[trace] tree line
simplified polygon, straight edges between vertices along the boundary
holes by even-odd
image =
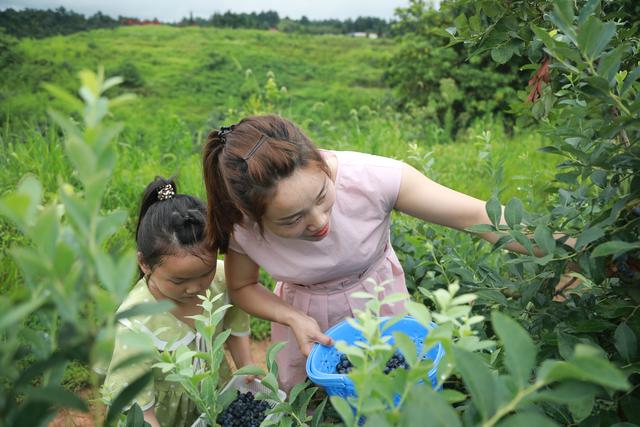
[[[188,16],[175,23],[164,23],[169,25],[188,26],[202,26],[226,28],[261,29],[275,29],[280,31],[310,34],[346,34],[356,32],[372,33],[380,36],[390,33],[391,23],[376,17],[361,17],[343,20],[336,19],[312,20],[303,15],[300,19],[282,18],[274,11],[238,13],[228,11],[223,13],[214,13],[208,18]],[[41,38],[56,35],[62,35],[102,28],[114,28],[121,25],[141,25],[147,23],[161,23],[157,19],[146,21],[131,17],[121,16],[114,18],[99,12],[88,17],[63,7],[45,10],[33,9],[15,10],[10,8],[0,12],[0,27],[9,35],[16,37],[26,37]]]

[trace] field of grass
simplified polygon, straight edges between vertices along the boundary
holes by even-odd
[[[396,46],[389,40],[358,39],[341,36],[304,36],[248,30],[223,30],[208,28],[160,27],[126,27],[37,40],[23,39],[18,48],[20,62],[2,71],[0,84],[0,188],[4,191],[14,187],[27,172],[38,176],[49,198],[55,197],[59,183],[74,180],[69,166],[62,153],[62,134],[46,120],[46,107],[56,105],[40,84],[47,81],[73,92],[78,85],[77,72],[84,68],[95,69],[103,65],[107,75],[124,74],[125,84],[113,93],[133,92],[138,99],[117,111],[115,118],[126,125],[119,142],[120,151],[117,169],[106,200],[106,208],[126,207],[131,213],[127,228],[122,230],[113,245],[130,245],[140,190],[156,175],[177,175],[180,191],[203,195],[199,149],[208,130],[234,122],[246,114],[277,113],[295,120],[322,148],[370,152],[406,160],[441,183],[480,198],[488,198],[494,189],[501,188],[503,201],[517,195],[532,210],[544,202],[557,159],[535,151],[545,142],[532,131],[506,135],[497,119],[478,120],[469,130],[459,132],[456,141],[444,141],[442,129],[420,118],[419,112],[398,112],[394,107],[394,93],[384,84],[383,75]],[[21,279],[7,251],[19,236],[5,223],[0,221],[0,294],[20,287]]]

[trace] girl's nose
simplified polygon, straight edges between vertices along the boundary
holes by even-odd
[[[197,282],[195,282],[192,284],[187,288],[187,292],[189,295],[193,295],[204,292],[209,286],[211,281],[207,280],[201,280]]]

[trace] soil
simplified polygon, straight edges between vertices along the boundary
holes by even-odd
[[[49,427],[92,427],[96,425],[94,421],[96,418],[101,426],[105,411],[105,408],[100,401],[100,396],[91,397],[91,389],[85,389],[75,393],[90,403],[90,413],[84,413],[67,409],[61,409],[53,420],[49,423]],[[251,350],[255,364],[266,370],[265,358],[267,350],[271,344],[271,340],[257,341],[251,340]],[[227,351],[227,359],[231,367],[235,369],[232,358]]]

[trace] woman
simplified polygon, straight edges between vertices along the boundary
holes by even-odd
[[[437,184],[407,164],[391,159],[359,153],[318,150],[304,133],[288,120],[275,116],[247,117],[235,125],[211,132],[203,153],[204,176],[208,199],[208,235],[210,243],[226,254],[225,267],[228,287],[233,302],[248,313],[272,321],[272,340],[289,342],[278,358],[280,384],[286,390],[305,379],[305,361],[313,342],[329,345],[332,340],[321,332],[352,314],[354,309],[363,307],[365,301],[348,296],[355,291],[373,291],[369,279],[386,284],[384,295],[407,291],[402,268],[389,241],[391,211],[395,209],[426,221],[462,230],[474,224],[489,223],[484,202]],[[279,282],[272,294],[257,282],[260,266]],[[401,303],[383,308],[382,315],[402,314],[405,307]],[[493,243],[498,235],[487,233],[482,236]]]

